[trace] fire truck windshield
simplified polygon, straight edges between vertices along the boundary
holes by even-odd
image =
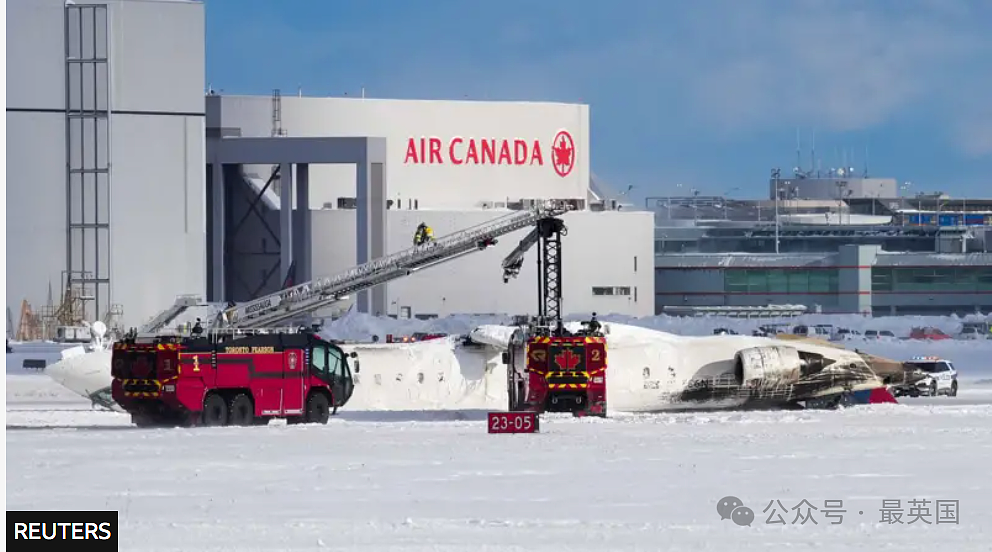
[[[328,347],[328,366],[327,368],[329,373],[334,376],[339,376],[343,375],[343,364],[342,351],[335,347]]]
[[[312,344],[311,353],[311,373],[330,385],[334,399],[334,407],[347,402],[354,390],[355,383],[344,351],[339,347],[333,344],[321,342]]]
[[[343,353],[338,347],[325,344],[315,344],[312,349],[313,369],[319,377],[330,379],[331,378],[344,376],[344,362]]]

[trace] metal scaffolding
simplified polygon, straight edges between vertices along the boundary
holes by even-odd
[[[111,197],[111,95],[109,18],[107,5],[71,5],[66,5],[64,15],[65,67],[66,241],[66,281],[61,291],[82,299],[81,312],[73,314],[85,320],[95,320],[119,309],[111,307],[110,263],[111,259],[110,213]]]

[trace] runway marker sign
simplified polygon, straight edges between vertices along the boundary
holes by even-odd
[[[534,412],[490,412],[488,415],[488,434],[539,433],[539,416]]]

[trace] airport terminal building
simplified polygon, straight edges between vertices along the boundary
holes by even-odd
[[[411,247],[415,228],[424,221],[439,237],[479,225],[549,199],[567,201],[575,210],[562,217],[569,230],[563,241],[563,307],[566,314],[596,312],[644,316],[654,313],[653,212],[623,210],[615,195],[591,175],[590,106],[577,104],[477,101],[435,101],[285,96],[244,97],[213,94],[205,85],[205,4],[162,0],[114,0],[66,3],[62,0],[12,0],[8,5],[8,44],[19,45],[8,53],[7,129],[7,212],[7,307],[16,326],[22,305],[34,318],[68,324],[101,319],[125,327],[141,325],[181,295],[197,295],[211,301],[244,301],[310,278],[335,275],[360,263]],[[403,317],[427,317],[457,312],[527,314],[537,310],[536,257],[529,255],[518,278],[504,284],[500,262],[526,233],[526,229],[502,237],[497,245],[358,294],[341,307]]]
[[[718,312],[742,316],[763,312],[808,311],[878,315],[915,314],[926,315],[967,314],[992,310],[992,200],[950,198],[941,193],[899,197],[895,180],[832,175],[772,181],[771,199],[745,200],[697,195],[674,198],[649,198],[648,208],[656,214],[656,311],[683,314]],[[781,191],[776,202],[775,186]]]

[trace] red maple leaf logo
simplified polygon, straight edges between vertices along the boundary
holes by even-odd
[[[553,166],[555,171],[559,176],[564,177],[568,175],[574,167],[575,159],[575,148],[573,139],[569,132],[562,130],[557,133],[552,143],[553,161]]]
[[[565,349],[564,351],[555,356],[555,362],[558,367],[565,371],[569,371],[574,369],[579,364],[581,357],[573,352],[571,349]]]

